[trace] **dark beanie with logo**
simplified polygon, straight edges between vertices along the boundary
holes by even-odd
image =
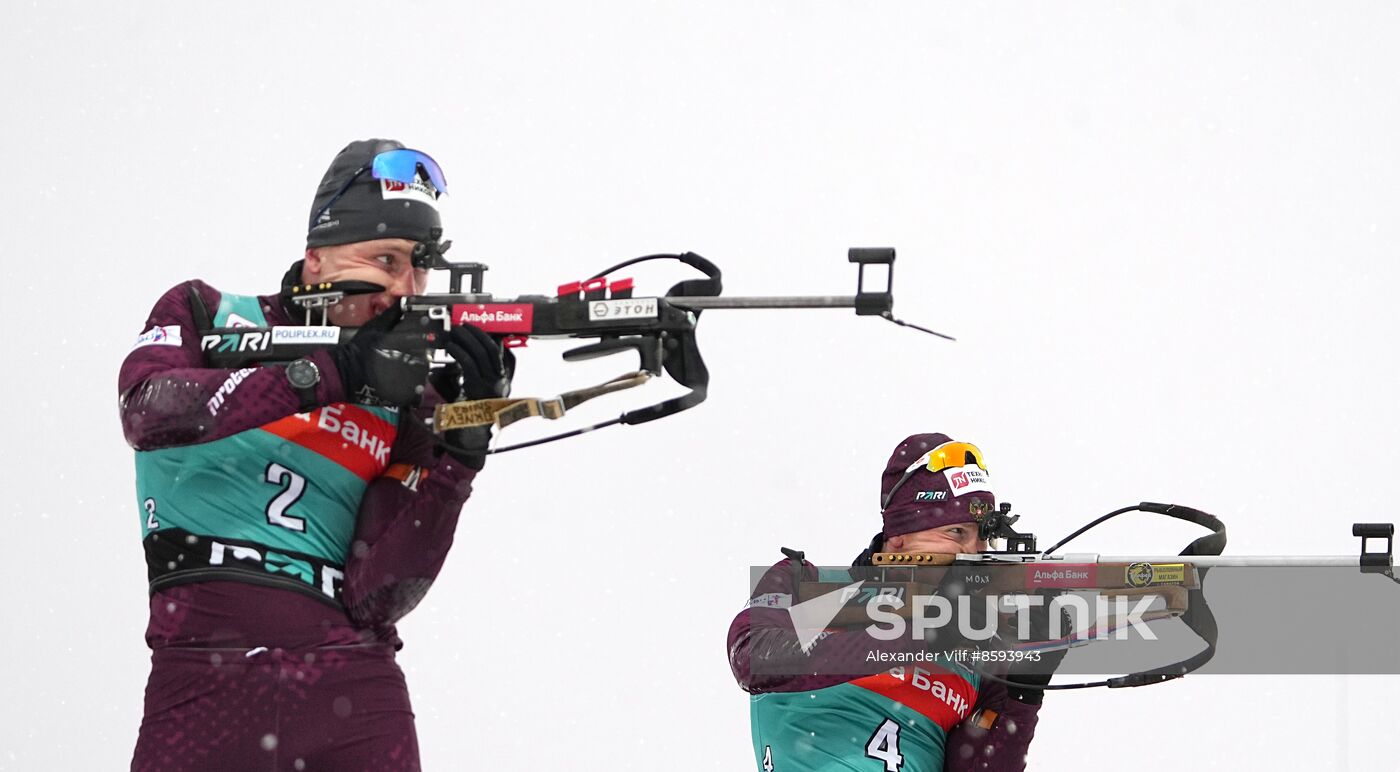
[[[429,180],[421,178],[413,183],[374,179],[368,167],[378,153],[405,147],[402,143],[389,139],[367,139],[350,143],[336,155],[319,184],[310,213],[317,220],[308,224],[307,248],[389,238],[401,238],[416,241],[429,240],[431,228],[442,226],[436,202],[440,194]],[[338,197],[334,196],[353,176],[355,181]]]
[[[899,486],[909,467],[930,451],[953,440],[941,432],[909,436],[895,448],[886,465],[881,482],[881,503],[895,489],[894,495],[882,511],[884,538],[958,523],[979,522],[985,513],[995,509],[995,497],[990,488],[989,476],[969,454],[963,465],[950,467],[937,473],[929,471],[926,464],[921,465]]]

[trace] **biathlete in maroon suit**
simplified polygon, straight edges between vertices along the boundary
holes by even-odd
[[[448,350],[458,364],[429,380],[424,352],[398,349],[389,335],[399,317],[397,298],[426,290],[426,270],[412,264],[414,245],[436,239],[438,197],[446,188],[441,171],[431,157],[390,140],[366,140],[346,146],[329,167],[313,203],[305,256],[288,271],[283,285],[367,281],[383,290],[348,296],[329,310],[324,334],[335,338],[338,325],[361,328],[351,341],[291,363],[230,370],[206,366],[200,331],[216,327],[301,325],[305,318],[282,294],[252,297],[221,292],[197,280],[175,286],[158,301],[120,372],[121,425],[136,454],[137,507],[151,590],[147,641],[153,652],[144,716],[131,766],[133,770],[398,770],[419,768],[413,713],[395,651],[401,647],[394,624],[418,603],[444,563],[462,506],[484,461],[486,431],[451,433],[444,453],[423,420],[437,400],[502,396],[509,368],[500,346],[475,327],[454,327]]]
[[[800,634],[793,615],[798,581],[857,582],[874,552],[974,553],[988,549],[976,522],[996,507],[980,449],[939,434],[921,434],[909,437],[895,449],[882,476],[881,500],[884,528],[849,569],[819,569],[794,550],[762,576],[746,607],[732,622],[727,641],[730,666],[741,687],[750,693],[751,721],[755,762],[761,772],[907,772],[936,770],[994,772],[1025,769],[1027,750],[1036,728],[1043,690],[1027,685],[1048,683],[1048,677],[1018,676],[1015,688],[985,677],[962,662],[942,655],[933,661],[919,657],[932,647],[907,636],[879,644],[880,662],[903,662],[886,670],[871,665],[873,639],[861,629],[831,628]]]

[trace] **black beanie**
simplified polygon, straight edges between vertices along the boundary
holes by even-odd
[[[405,147],[399,141],[385,139],[369,139],[350,143],[336,155],[321,181],[309,214],[317,220],[309,225],[307,248],[387,238],[401,238],[423,242],[430,239],[430,229],[442,226],[436,203],[440,193],[430,180],[422,179],[412,183],[375,179],[367,168],[378,153]],[[365,169],[337,199],[330,200],[361,168]],[[322,212],[328,201],[332,204]]]

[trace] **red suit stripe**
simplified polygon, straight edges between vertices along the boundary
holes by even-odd
[[[354,405],[338,403],[308,413],[291,415],[264,425],[261,429],[312,451],[340,465],[367,482],[380,475],[388,465],[389,450],[396,436],[396,427],[369,411]]]

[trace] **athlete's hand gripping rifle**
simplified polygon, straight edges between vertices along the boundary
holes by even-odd
[[[447,261],[444,254],[451,242],[439,242],[435,239],[416,245],[414,266],[449,272],[450,292],[403,298],[404,319],[392,334],[416,336],[426,348],[442,348],[452,326],[470,323],[501,339],[506,348],[522,347],[528,338],[596,338],[596,342],[564,352],[565,361],[579,361],[633,350],[639,357],[638,369],[592,387],[565,392],[553,398],[502,398],[449,403],[437,407],[433,426],[438,432],[476,426],[504,427],[530,415],[558,419],[574,406],[598,396],[634,387],[664,373],[688,389],[687,393],[588,427],[490,451],[500,453],[618,424],[640,424],[680,412],[705,401],[709,376],[694,334],[701,311],[708,309],[854,308],[858,316],[875,316],[942,337],[949,337],[899,320],[892,315],[894,248],[851,248],[847,258],[858,266],[857,293],[847,296],[721,298],[721,271],[715,264],[694,253],[652,255],[625,261],[585,279],[559,286],[555,294],[498,298],[483,291],[484,263]],[[328,309],[348,295],[381,292],[384,288],[362,281],[288,287],[283,296],[305,311],[305,327],[221,328],[203,331],[202,346],[212,367],[233,367],[293,361],[313,351],[350,340],[356,330],[326,326]],[[705,278],[680,281],[663,296],[635,296],[632,279],[609,279],[610,274],[639,262],[672,259],[698,270]],[[886,267],[885,287],[869,289],[864,285],[867,266]]]

